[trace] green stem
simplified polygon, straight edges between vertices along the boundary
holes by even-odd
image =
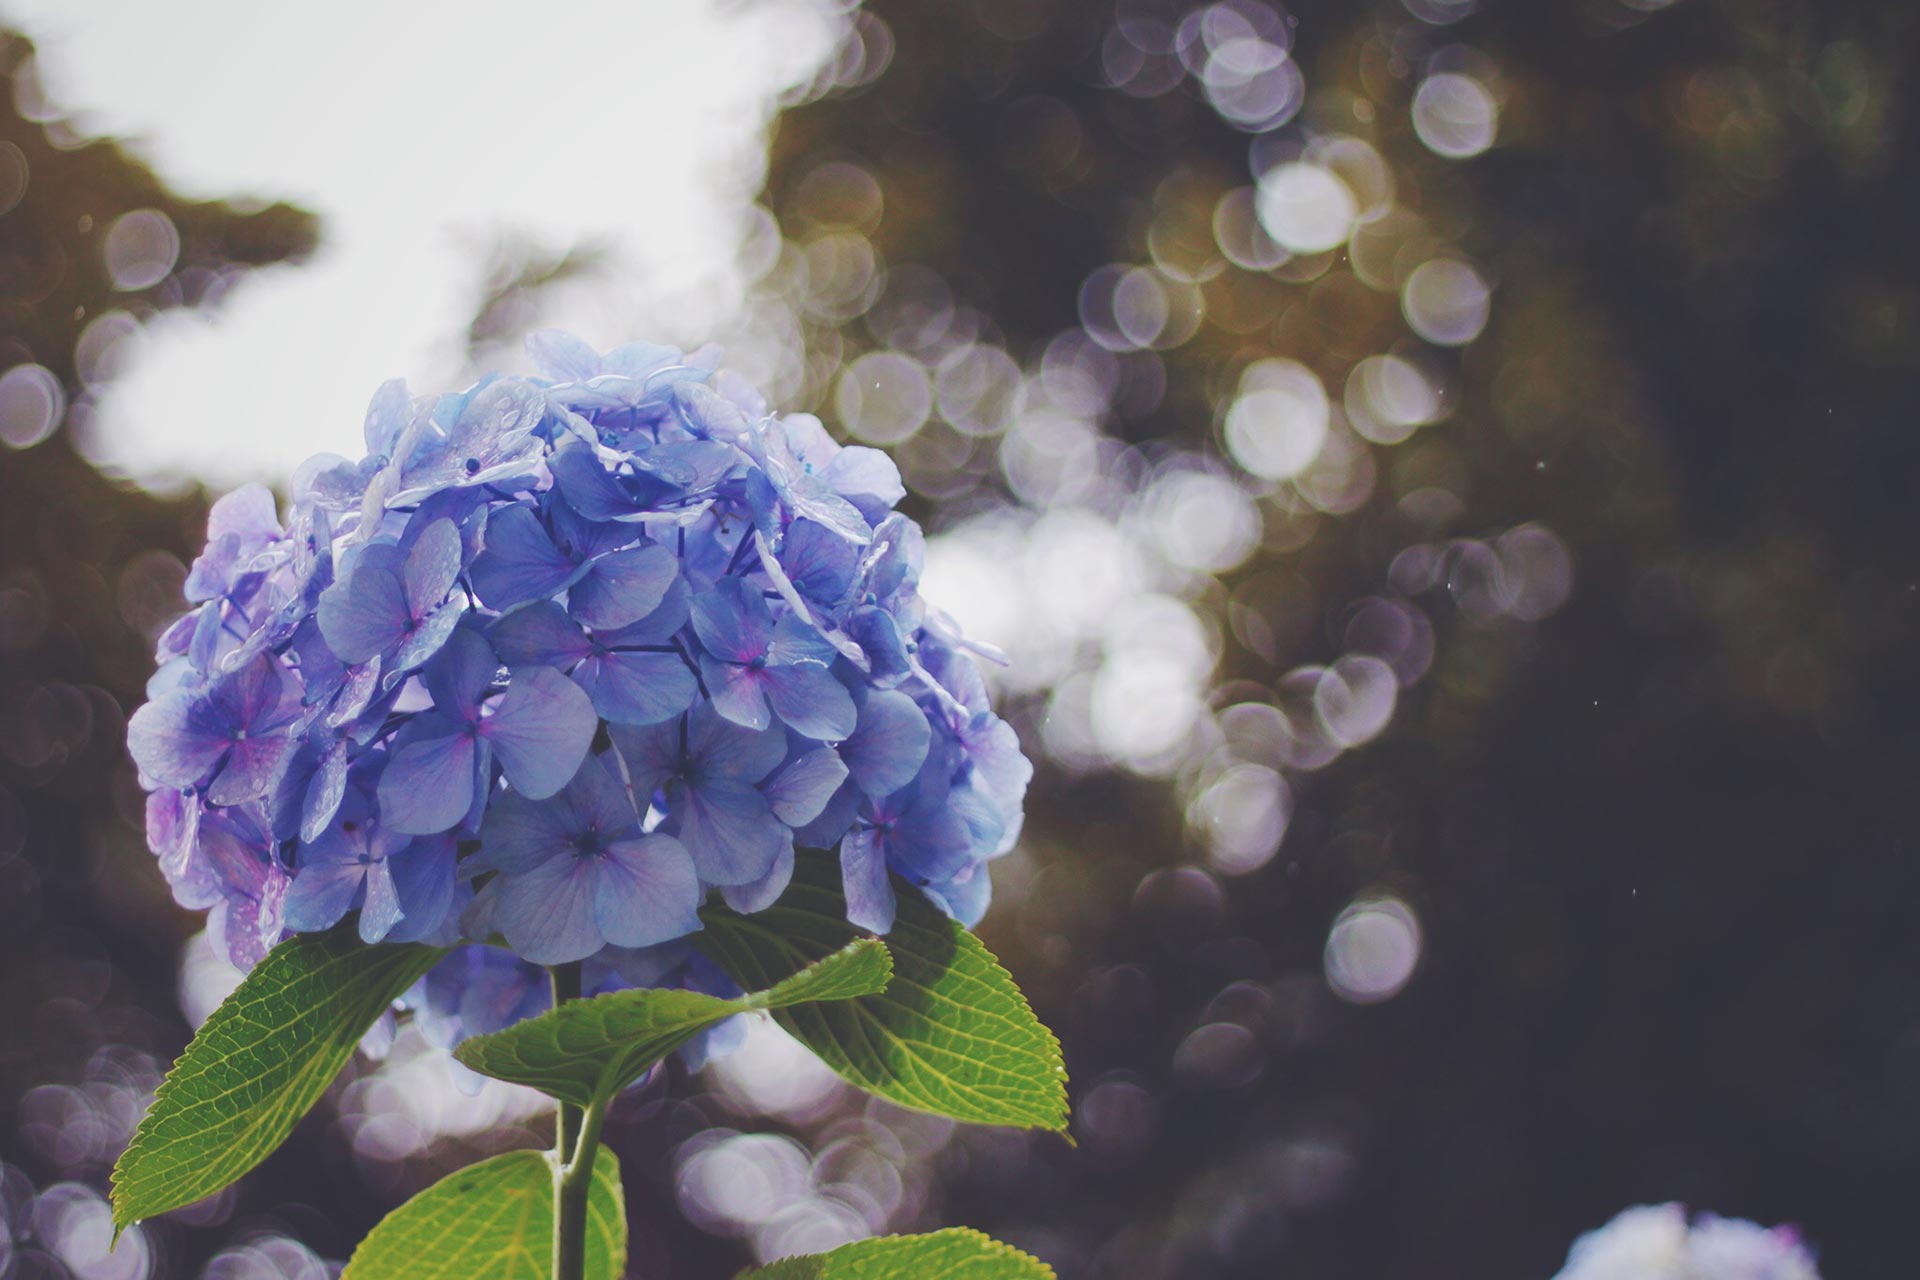
[[[554,1178],[555,1222],[552,1255],[553,1280],[584,1280],[584,1245],[587,1199],[603,1108],[600,1104],[584,1109],[562,1101],[556,1114],[554,1148],[550,1157]],[[582,996],[581,964],[577,962],[549,967],[554,1007]]]

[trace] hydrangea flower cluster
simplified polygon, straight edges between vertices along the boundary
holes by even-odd
[[[972,652],[948,620],[918,597],[923,535],[895,506],[905,490],[884,453],[836,444],[813,415],[773,415],[754,390],[714,369],[712,355],[637,344],[600,355],[567,334],[541,333],[529,343],[540,377],[491,376],[460,393],[417,399],[398,381],[380,388],[367,411],[365,459],[317,456],[297,471],[284,524],[267,489],[245,487],[213,505],[208,544],[185,583],[192,609],[162,636],[148,702],[130,718],[128,745],[148,791],[148,838],[180,903],[208,910],[215,949],[246,967],[289,932],[328,929],[354,910],[365,941],[504,941],[513,952],[459,954],[425,984],[427,1001],[460,1031],[489,1030],[537,1008],[529,966],[589,960],[589,985],[722,982],[683,945],[712,889],[740,912],[770,906],[792,876],[795,846],[839,850],[851,922],[884,933],[895,916],[891,871],[966,924],[986,909],[987,861],[1012,847],[1031,770],[1009,726],[992,714]]]

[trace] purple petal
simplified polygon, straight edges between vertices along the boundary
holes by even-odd
[[[764,910],[775,903],[790,884],[795,863],[793,842],[790,838],[784,844],[772,868],[761,878],[748,884],[735,886],[721,886],[722,897],[731,909],[740,913],[751,913]]]
[[[760,674],[767,699],[783,722],[807,737],[825,741],[839,741],[854,731],[857,721],[856,711],[850,694],[828,667],[812,663],[797,663],[792,665],[768,666]]]
[[[670,798],[680,837],[704,882],[721,885],[750,883],[767,875],[790,837],[788,829],[773,815],[765,798],[752,785],[727,779],[706,778],[696,786],[676,786]]]
[[[552,858],[522,874],[504,875],[499,879],[492,915],[495,924],[518,955],[536,964],[557,964],[580,960],[600,949],[605,941],[594,919],[594,881],[592,860],[565,854]]]
[[[597,632],[597,638],[605,647],[616,647],[631,645],[659,645],[668,643],[684,628],[690,617],[691,593],[684,577],[676,577],[670,584],[660,604],[647,616],[632,624],[615,630]]]
[[[592,652],[592,644],[556,601],[542,600],[510,613],[494,624],[488,635],[500,658],[510,666],[542,665],[569,670]]]
[[[678,574],[678,558],[665,546],[653,544],[613,552],[593,561],[587,575],[570,588],[568,610],[576,620],[597,629],[623,627],[643,619],[657,609]]]
[[[974,864],[959,875],[944,883],[925,886],[923,891],[929,899],[964,926],[971,928],[983,917],[991,901],[991,878],[984,864]]]
[[[574,669],[573,678],[588,694],[596,712],[609,722],[623,724],[652,724],[675,717],[691,705],[699,690],[692,672],[678,655],[663,653],[612,653],[593,656]]]
[[[635,501],[614,477],[605,470],[591,445],[577,439],[570,440],[549,456],[548,463],[561,497],[576,513],[590,520],[607,520],[632,513],[636,508]]]
[[[881,798],[913,781],[926,757],[932,733],[926,715],[910,697],[896,691],[877,690],[869,693],[859,712],[858,723],[852,735],[841,746],[841,753],[856,783],[871,797]]]
[[[142,774],[158,782],[175,787],[191,787],[199,783],[232,745],[227,727],[202,692],[180,689],[150,701],[134,712],[127,726],[128,749]]]
[[[599,723],[587,694],[558,671],[545,667],[528,667],[515,673],[504,695],[478,729],[493,747],[508,781],[523,794],[535,799],[552,795],[566,785],[579,768]]]
[[[420,622],[396,652],[387,667],[386,683],[391,686],[401,676],[434,656],[452,635],[467,611],[465,598],[455,596]]]
[[[692,598],[691,617],[695,632],[706,651],[721,661],[739,664],[749,663],[766,655],[774,634],[774,622],[765,600],[758,593],[737,578],[724,578],[712,588]]]
[[[576,830],[594,832],[604,836],[617,836],[638,826],[639,819],[616,764],[610,764],[613,753],[597,757],[588,757],[565,788],[563,796],[573,813]]]
[[[772,723],[762,685],[769,669],[732,664],[703,653],[699,660],[702,676],[714,709],[727,720],[747,728],[764,730]]]
[[[697,913],[701,898],[701,887],[688,851],[673,837],[657,834],[610,844],[597,860],[594,913],[597,924],[606,941],[625,947],[651,946],[698,930],[701,926]]]
[[[282,531],[278,518],[274,495],[266,486],[256,483],[243,486],[217,499],[209,510],[208,527],[209,540],[233,534],[245,540],[263,543],[279,537]]]
[[[405,743],[393,752],[377,788],[382,821],[390,830],[423,836],[444,831],[461,822],[473,801],[475,786],[475,740],[465,731]]]
[[[858,815],[862,802],[862,793],[854,783],[849,782],[842,785],[829,800],[819,816],[795,830],[795,841],[803,847],[829,849],[839,843]]]
[[[776,817],[790,826],[801,827],[817,818],[848,775],[848,767],[833,748],[823,746],[795,758],[782,767],[761,786]]]
[[[885,841],[887,855],[902,872],[915,882],[923,884],[949,880],[962,871],[973,861],[973,837],[963,819],[944,803],[919,802],[900,820]]]
[[[882,935],[890,930],[895,918],[896,901],[876,832],[869,828],[848,833],[840,845],[843,886],[849,923]]]
[[[297,712],[297,702],[283,668],[272,658],[261,656],[245,662],[217,679],[208,687],[210,701],[234,728],[262,732],[291,723]]]
[[[452,520],[441,518],[429,522],[419,535],[406,559],[403,574],[406,597],[413,617],[423,616],[444,601],[459,574],[463,550],[458,529]]]
[[[554,545],[531,508],[512,504],[491,513],[485,532],[485,548],[468,571],[475,592],[489,608],[499,611],[534,600],[553,596],[585,571]]]
[[[345,795],[348,772],[348,742],[340,738],[332,744],[321,758],[305,789],[302,801],[299,830],[300,840],[310,843],[318,838],[332,822],[339,810]]]

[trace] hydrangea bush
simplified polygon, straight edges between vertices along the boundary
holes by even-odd
[[[407,955],[405,1005],[445,1044],[536,1027],[554,997],[675,989],[686,999],[753,1004],[743,980],[764,978],[774,993],[860,968],[856,933],[889,934],[902,914],[974,924],[989,903],[988,862],[1014,845],[1031,770],[1010,727],[991,712],[972,644],[919,595],[923,534],[894,507],[905,491],[883,452],[838,445],[812,414],[777,414],[705,354],[637,344],[600,355],[570,336],[544,332],[529,341],[539,377],[491,376],[458,393],[416,398],[397,380],[379,389],[365,419],[365,458],[314,457],[294,475],[284,520],[269,490],[253,485],[219,499],[184,590],[192,609],[162,636],[148,700],[129,720],[128,745],[147,791],[148,838],[179,903],[207,911],[214,948],[253,974],[235,998],[244,999],[289,935],[315,934],[329,956]],[[750,938],[778,937],[781,927],[804,936],[781,964],[755,964]],[[831,929],[817,893],[803,918],[784,905],[800,864],[811,890],[833,890]],[[715,1015],[670,1045],[701,1054],[731,1023]],[[561,1153],[585,1184],[594,1175],[591,1147]],[[886,1093],[819,1043],[830,1064]],[[786,922],[756,931],[740,927],[750,917]],[[617,1057],[619,1034],[596,1050]]]

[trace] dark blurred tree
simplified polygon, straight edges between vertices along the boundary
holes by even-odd
[[[1281,856],[1214,902],[1151,870],[1183,861],[1178,814],[1165,789],[1118,778],[1046,778],[1029,831],[1044,864],[1030,893],[988,918],[987,931],[1065,1039],[1079,1097],[1106,1081],[1140,1114],[1132,1147],[973,1144],[952,1160],[947,1213],[1059,1258],[1063,1276],[1546,1276],[1574,1238],[1630,1203],[1677,1198],[1720,1213],[1802,1223],[1836,1275],[1892,1273],[1920,1247],[1904,1198],[1920,1171],[1920,1006],[1916,1001],[1915,688],[1920,256],[1915,247],[1916,14],[1873,3],[1492,4],[1450,26],[1471,4],[1290,5],[1310,95],[1298,129],[1364,136],[1398,178],[1401,203],[1467,251],[1498,288],[1491,326],[1452,363],[1458,398],[1450,423],[1383,457],[1374,502],[1237,571],[1282,575],[1309,614],[1279,659],[1230,643],[1222,674],[1258,694],[1295,661],[1327,659],[1341,605],[1377,590],[1397,546],[1541,518],[1569,541],[1579,570],[1572,604],[1541,628],[1484,623],[1432,596],[1440,657],[1385,737],[1310,780]],[[987,316],[1023,361],[1076,322],[1080,285],[1102,263],[1144,260],[1155,228],[1204,219],[1222,190],[1249,182],[1248,144],[1186,84],[1143,97],[1106,87],[1100,51],[1120,22],[1178,24],[1194,5],[971,2],[947,6],[871,3],[892,63],[870,86],[796,106],[780,119],[765,197],[794,241],[812,235],[820,166],[847,161],[873,175],[885,213],[867,233],[890,264],[931,266]],[[1163,358],[1168,394],[1110,429],[1145,446],[1206,444],[1227,379],[1253,357],[1283,354],[1329,371],[1396,342],[1397,299],[1360,288],[1341,254],[1304,277],[1226,269],[1198,334]],[[1320,948],[1334,913],[1368,885],[1392,885],[1420,908],[1427,952],[1412,986],[1377,1008],[1342,1006],[1319,983]],[[1419,69],[1465,45],[1495,70],[1504,95],[1500,146],[1468,164],[1430,155],[1408,121]],[[1266,1068],[1255,1082],[1212,1088],[1174,1066],[1188,1033],[1218,1019],[1258,1031]],[[1423,525],[1399,500],[1440,476],[1461,499],[1457,514]],[[817,343],[853,359],[873,335],[827,318]],[[816,399],[831,386],[831,365],[807,378]]]

